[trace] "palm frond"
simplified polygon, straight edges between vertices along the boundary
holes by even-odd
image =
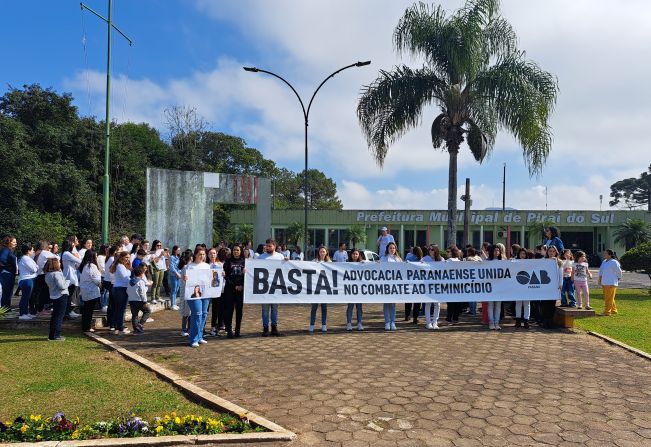
[[[476,161],[482,162],[488,153],[488,138],[477,125],[473,121],[468,121],[469,129],[466,140],[469,147]]]
[[[432,124],[431,129],[431,134],[432,144],[435,149],[437,149],[441,147],[445,140],[444,137],[445,137],[444,132],[441,125],[442,125],[443,121],[446,117],[445,113],[440,113],[435,119]]]
[[[414,70],[405,66],[400,66],[390,72],[382,70],[376,80],[371,84],[363,88],[361,98],[357,108],[357,113],[359,121],[369,146],[378,164],[382,166],[389,146],[408,130],[420,124],[423,107],[433,101],[442,102],[444,92],[447,84],[432,71],[427,68]]]

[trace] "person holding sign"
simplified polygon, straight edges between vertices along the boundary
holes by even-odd
[[[353,308],[356,307],[357,326],[357,330],[361,332],[364,328],[362,323],[363,311],[361,303],[348,303],[346,312],[347,322],[347,331],[352,331],[352,318]],[[351,253],[349,262],[364,262],[358,249],[354,249]]]
[[[383,306],[385,326],[385,330],[390,331],[394,331],[397,329],[395,324],[396,318],[396,303],[384,303]],[[390,241],[386,246],[385,253],[380,260],[380,262],[402,262],[402,260],[398,254],[395,242]],[[382,230],[386,230],[385,226]],[[392,235],[390,239],[393,239]]]
[[[556,305],[556,299],[552,300],[543,300],[541,303],[541,307],[543,327],[550,330],[553,326],[553,321]],[[557,262],[558,272],[557,270],[559,285],[558,294],[560,295],[563,280],[562,277],[563,275],[562,262],[559,258],[560,253],[555,245],[552,245],[547,248],[546,254],[546,258],[553,259]]]
[[[186,303],[190,309],[190,318],[189,323],[190,329],[189,340],[190,346],[194,348],[199,347],[199,344],[206,344],[207,342],[203,337],[203,332],[208,312],[208,307],[210,302],[210,298],[204,298],[201,288],[201,286],[194,286],[194,292],[189,296],[185,296]],[[188,270],[201,269],[209,270],[210,266],[205,262],[206,256],[206,252],[202,247],[195,250],[193,261],[186,265],[183,270],[184,281],[188,282]]]
[[[323,246],[318,249],[317,258],[313,262],[321,263],[326,262],[332,262],[327,249]],[[309,332],[313,334],[316,320],[316,315],[319,304],[313,303],[311,304],[310,321]],[[321,320],[322,324],[321,331],[323,332],[327,332],[327,304],[324,303],[320,304],[321,308]]]
[[[425,314],[426,322],[425,329],[435,330],[439,329],[438,320],[440,313],[440,302],[428,302],[425,303]],[[428,255],[422,258],[422,262],[430,263],[437,262],[443,262],[444,260],[440,253],[440,248],[436,244],[429,246]]]
[[[263,337],[272,336],[279,336],[283,335],[277,330],[278,304],[262,304],[262,316],[263,330],[262,335]],[[264,248],[264,252],[259,255],[256,259],[279,260],[281,261],[285,259],[282,254],[276,252],[276,241],[273,239],[267,239]],[[269,331],[269,319],[271,313],[271,334]]]
[[[219,330],[225,329],[224,320],[224,303],[220,296],[211,300],[212,307],[211,314],[211,323],[210,336],[219,336]],[[219,270],[223,265],[223,260],[218,255],[218,252],[216,248],[210,248],[208,251],[208,262],[213,273],[211,287],[222,287],[221,280],[218,276],[217,270]],[[219,253],[223,253],[223,247],[219,252]]]
[[[489,328],[491,330],[501,330],[501,327],[499,325],[501,315],[502,305],[501,301],[487,301]],[[500,243],[493,245],[490,251],[488,260],[507,260],[505,252],[505,248],[503,244]]]

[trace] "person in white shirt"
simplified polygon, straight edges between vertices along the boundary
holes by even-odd
[[[119,241],[121,246],[122,246],[122,250],[126,251],[130,253],[131,252],[133,247],[133,243],[132,243],[127,235],[122,235]]]
[[[147,303],[147,282],[145,276],[147,266],[142,263],[133,270],[133,276],[130,280],[127,290],[129,306],[131,311],[132,321],[133,335],[140,335],[144,333],[144,326],[148,319],[151,312],[151,308]],[[138,317],[142,311],[142,316]]]
[[[280,252],[283,256],[285,260],[290,260],[291,256],[291,252],[288,248],[286,244],[282,244],[280,250]]]
[[[339,243],[338,249],[333,255],[333,259],[332,257],[333,262],[347,262],[348,260],[348,254],[346,250],[346,245],[344,242],[340,242],[342,243]]]
[[[108,322],[110,326],[115,328],[115,334],[125,335],[131,332],[124,327],[124,317],[128,302],[128,298],[127,289],[131,275],[131,264],[129,254],[126,250],[115,254],[115,260],[111,265],[109,270],[114,276],[114,281],[112,289],[113,308],[112,311],[112,321]]]
[[[378,253],[381,257],[385,255],[387,247],[389,243],[395,243],[394,237],[389,233],[387,227],[381,227],[381,236],[379,236],[376,242],[378,249]]]
[[[189,328],[189,342],[191,347],[196,348],[201,344],[206,344],[207,342],[203,337],[204,328],[208,313],[208,309],[210,302],[210,298],[203,297],[200,286],[196,286],[193,293],[189,296],[185,296],[186,303],[190,309]],[[200,247],[195,249],[193,261],[187,264],[183,269],[182,274],[184,281],[188,281],[187,271],[194,269],[203,269],[210,270],[210,266],[206,261],[206,250]]]
[[[363,310],[362,303],[349,303],[346,310],[347,326],[347,331],[352,331],[352,320],[353,308],[356,307],[357,329],[359,331],[363,331],[364,328],[362,322],[363,314]],[[365,262],[362,258],[359,250],[354,248],[351,252],[350,261],[348,262],[357,263],[361,263]]]
[[[439,330],[438,321],[440,314],[440,302],[431,302],[429,301],[425,303],[425,317],[426,321],[425,328],[432,330]],[[420,261],[427,263],[444,262],[444,260],[440,253],[440,247],[434,244],[429,246],[428,251],[428,255],[424,256]]]
[[[36,302],[36,310],[37,314],[43,313],[46,305],[50,304],[50,294],[45,279],[44,267],[49,259],[58,257],[50,251],[52,246],[47,240],[41,240],[38,253],[36,254],[34,259],[37,264],[38,268],[33,294]]]
[[[598,285],[602,287],[604,298],[604,311],[602,315],[607,316],[613,315],[618,313],[615,300],[617,287],[622,276],[622,272],[620,264],[614,251],[610,249],[606,249],[603,254],[604,259],[599,270],[599,274]]]
[[[295,261],[302,261],[304,258],[303,254],[300,247],[296,246],[295,247],[290,258]]]
[[[92,250],[93,245],[93,241],[90,239],[84,239],[80,249],[78,251],[79,257],[83,260],[86,251],[88,250]]]
[[[273,303],[271,304],[262,304],[262,316],[263,330],[262,335],[263,337],[272,336],[279,336],[283,335],[278,330],[277,326],[278,320],[278,303]],[[276,251],[277,242],[273,239],[267,239],[264,248],[264,252],[259,255],[256,259],[277,260],[282,261],[285,257]],[[269,318],[271,315],[271,333],[269,330]]]
[[[384,303],[383,307],[385,326],[385,330],[390,331],[394,331],[397,329],[395,324],[396,320],[396,303]],[[398,254],[397,249],[395,242],[389,242],[386,247],[385,255],[380,258],[380,263],[387,262],[402,262],[402,260]]]
[[[70,283],[68,297],[68,306],[66,310],[67,317],[74,319],[81,315],[73,311],[73,307],[79,305],[79,297],[80,293],[79,288],[79,279],[78,270],[81,260],[76,248],[79,242],[75,235],[69,235],[63,243],[61,259],[62,269],[64,276]]]
[[[32,302],[31,298],[34,288],[35,280],[37,276],[38,266],[32,258],[33,252],[33,248],[31,244],[24,244],[21,248],[21,253],[22,255],[18,262],[18,274],[19,278],[18,286],[21,291],[21,297],[19,305],[19,319],[24,320],[29,320],[33,318],[29,311],[30,302]]]
[[[85,255],[79,267],[80,274],[80,289],[82,304],[82,332],[95,332],[91,327],[93,312],[100,299],[100,288],[102,280],[101,273],[97,264],[97,254],[90,249],[86,249]]]
[[[320,246],[317,252],[317,258],[314,259],[313,262],[322,263],[331,262],[331,259],[329,255],[327,247]],[[311,305],[309,332],[313,334],[316,320],[316,314],[320,304],[313,303]],[[322,324],[321,331],[326,333],[327,329],[327,304],[323,303],[320,305],[321,309],[321,319]]]
[[[165,272],[167,269],[167,258],[169,254],[168,250],[164,250],[162,242],[158,240],[153,240],[153,251],[151,252],[148,266],[151,272],[152,287],[151,288],[151,303],[156,304],[160,298],[160,294]]]

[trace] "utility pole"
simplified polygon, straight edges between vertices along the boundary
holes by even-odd
[[[470,213],[470,209],[472,202],[470,192],[470,179],[466,177],[465,186],[465,195],[461,196],[461,200],[464,201],[464,232],[463,241],[464,249],[469,243],[469,229]]]
[[[505,204],[505,193],[506,171],[506,163],[504,163],[503,168],[503,193],[502,202],[503,220],[504,218],[506,209]],[[506,224],[506,249],[507,253],[503,254],[508,256],[511,250],[511,241],[510,228],[510,224]]]
[[[104,17],[83,3],[79,3],[82,10],[86,9],[102,20],[107,23],[107,58],[106,81],[106,103],[105,126],[105,148],[103,186],[102,213],[102,243],[107,244],[109,241],[109,195],[110,169],[110,77],[111,55],[111,44],[112,28],[118,32],[129,42],[130,47],[134,42],[128,37],[116,26],[112,22],[112,0],[108,0],[108,18]]]

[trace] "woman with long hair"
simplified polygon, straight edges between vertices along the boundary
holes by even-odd
[[[125,313],[128,303],[128,295],[127,290],[131,274],[131,269],[130,254],[124,250],[115,254],[115,259],[110,268],[110,272],[114,275],[115,281],[112,289],[112,293],[114,304],[113,315],[113,319],[116,335],[121,335],[128,334],[130,331],[124,327],[124,319]]]
[[[224,318],[224,301],[223,297],[216,297],[211,299],[211,321],[210,336],[220,336],[220,330],[225,329]],[[226,253],[223,247],[218,250],[214,247],[207,250],[207,262],[211,269],[217,270],[220,266],[223,267],[223,264],[226,259]],[[221,287],[221,278],[219,278],[220,284]]]
[[[151,291],[151,303],[156,304],[160,299],[160,294],[164,276],[167,266],[166,261],[167,259],[165,250],[163,248],[162,242],[158,240],[154,240],[152,244],[152,249],[150,256],[148,267],[151,272],[151,278],[152,282]]]
[[[489,328],[491,330],[501,330],[500,324],[501,310],[502,305],[501,301],[487,301]],[[507,260],[505,247],[502,243],[497,243],[490,248],[488,261],[498,260]]]
[[[80,300],[79,279],[78,270],[82,260],[76,248],[79,242],[75,235],[69,235],[64,241],[62,247],[61,264],[64,277],[70,282],[68,296],[68,305],[66,311],[68,318],[77,318],[81,315],[73,311],[73,308],[80,305],[79,298]]]
[[[210,298],[205,298],[194,293],[190,297],[186,296],[185,299],[190,309],[190,315],[189,324],[190,328],[189,337],[189,343],[191,347],[195,348],[202,344],[208,343],[203,337],[203,332],[208,312],[208,308],[210,303]],[[206,251],[202,248],[197,248],[194,254],[193,261],[187,264],[184,268],[182,273],[186,282],[188,279],[187,271],[194,269],[210,269],[209,264],[205,262],[206,256]]]
[[[231,252],[231,257],[226,260],[224,264],[224,272],[226,281],[225,288],[225,295],[223,299],[225,304],[225,315],[224,320],[228,338],[239,338],[243,313],[243,295],[245,267],[245,258],[243,255],[241,246],[234,245]],[[235,329],[233,332],[232,320],[235,311]]]
[[[465,302],[458,302],[448,302],[447,304],[446,321],[448,326],[459,324],[459,317],[464,306]],[[463,255],[462,251],[454,244],[447,249],[448,258],[446,262],[460,262]]]
[[[546,251],[546,258],[555,260],[557,265],[558,283],[559,283],[558,294],[557,298],[552,300],[545,300],[541,301],[541,305],[542,321],[543,327],[549,329],[553,327],[553,320],[555,312],[557,299],[560,298],[560,294],[562,286],[562,277],[563,273],[562,268],[562,262],[559,258],[560,252],[555,245],[550,245]]]
[[[323,303],[319,305],[320,304],[312,303],[311,306],[310,319],[309,332],[313,334],[315,325],[317,309],[321,306],[321,320],[322,324],[321,329],[322,333],[327,331],[327,304]],[[319,263],[332,262],[327,248],[323,246],[320,246],[317,252],[317,257],[312,261]]]
[[[529,322],[531,310],[531,304],[530,300],[515,300],[515,328],[519,328],[524,326],[525,330],[530,328]],[[515,256],[515,261],[519,260],[534,259],[534,253],[531,251],[521,246]]]
[[[102,283],[101,273],[97,264],[97,254],[90,249],[86,249],[81,263],[79,267],[80,277],[80,288],[82,303],[82,321],[81,323],[83,332],[95,332],[91,327],[93,312],[99,301],[101,296],[100,287]]]
[[[177,301],[181,277],[181,273],[179,269],[180,255],[180,246],[175,245],[170,253],[169,260],[170,268],[168,274],[168,282],[170,290],[169,294],[171,307],[172,310],[178,310]]]
[[[420,311],[421,307],[421,303],[404,303],[405,313],[405,321],[408,321],[412,316],[413,320],[413,324],[418,324],[418,318]],[[421,262],[424,256],[422,250],[419,246],[414,246],[410,252],[411,256],[408,262]],[[413,310],[413,317],[412,314],[412,308]]]
[[[17,245],[16,238],[12,235],[3,235],[0,239],[0,283],[2,291],[0,302],[0,307],[10,308],[11,301],[17,272],[17,259],[15,255],[15,250]]]
[[[97,265],[101,274],[102,282],[100,289],[100,299],[99,304],[102,310],[106,313],[108,304],[108,297],[109,291],[105,287],[106,262],[108,258],[109,246],[105,244],[102,244],[99,249],[97,253]]]
[[[32,258],[33,250],[33,246],[29,243],[24,243],[21,248],[21,257],[18,262],[18,268],[19,278],[18,287],[21,292],[21,297],[19,305],[19,319],[24,320],[30,320],[33,318],[29,312],[29,305],[34,288],[35,281],[38,271],[38,267]]]
[[[602,287],[604,298],[604,309],[603,316],[610,316],[618,313],[617,307],[615,301],[617,288],[622,276],[622,272],[621,267],[615,252],[610,249],[606,249],[603,254],[604,259],[600,267],[599,272],[598,285]]]
[[[425,327],[426,329],[435,330],[439,329],[438,320],[440,313],[440,302],[431,302],[429,301],[425,303],[425,316],[426,322]],[[443,262],[444,260],[440,253],[439,245],[433,244],[428,247],[428,255],[424,256],[421,261],[426,263]]]
[[[178,269],[181,274],[181,278],[179,284],[178,305],[178,309],[181,316],[181,336],[189,336],[189,325],[190,309],[185,298],[185,289],[186,283],[183,275],[183,271],[188,264],[192,262],[193,258],[193,251],[187,248],[181,255],[179,260]]]
[[[362,303],[348,303],[346,312],[347,324],[347,331],[352,331],[352,320],[353,308],[356,307],[357,330],[362,332],[364,328],[362,323],[363,313]],[[353,249],[350,254],[349,262],[357,263],[361,263],[365,262],[362,258],[360,251],[357,249]]]
[[[45,276],[45,280],[50,298],[53,304],[53,308],[50,321],[48,340],[53,341],[65,341],[65,337],[61,336],[61,331],[67,305],[68,305],[68,293],[69,281],[66,279],[61,271],[61,266],[58,257],[48,259],[43,269]]]
[[[384,303],[383,308],[385,327],[385,331],[395,331],[397,328],[395,323],[396,319],[396,303]],[[381,257],[380,262],[402,262],[402,260],[398,253],[395,242],[390,242],[386,245],[385,254]]]

